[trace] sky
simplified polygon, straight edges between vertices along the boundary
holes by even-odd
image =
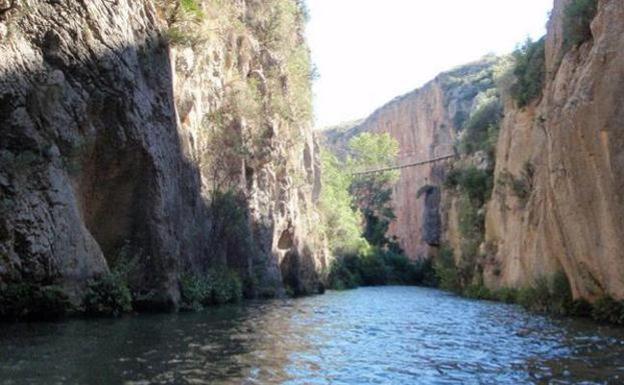
[[[312,58],[320,75],[314,86],[315,127],[319,128],[365,117],[393,98],[420,87],[439,73],[478,59],[489,53],[504,54],[510,52],[528,37],[538,38],[545,34],[545,25],[554,0],[306,0],[311,16],[306,32],[312,53]]]

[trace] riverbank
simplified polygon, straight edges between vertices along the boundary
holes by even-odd
[[[439,288],[467,298],[503,302],[509,304],[516,304],[533,313],[567,317],[586,318],[601,323],[607,323],[615,325],[624,325],[624,301],[617,301],[609,296],[605,296],[592,303],[584,299],[574,299],[570,284],[565,274],[561,272],[548,277],[544,276],[537,280],[534,285],[520,288],[502,288],[495,290],[490,290],[480,280],[464,281],[462,277],[462,271],[457,268],[453,260],[452,252],[443,249],[439,257],[433,265]]]

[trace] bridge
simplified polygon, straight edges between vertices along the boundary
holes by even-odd
[[[457,157],[456,153],[455,154],[447,155],[435,158],[417,162],[400,165],[388,167],[357,172],[353,172],[352,175],[356,176],[367,175],[384,172],[403,169],[413,167],[424,165],[432,163]]]

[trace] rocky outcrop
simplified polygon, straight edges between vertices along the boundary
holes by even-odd
[[[316,291],[327,263],[322,237],[315,232],[316,214],[314,207],[319,188],[319,163],[305,105],[310,103],[308,75],[304,70],[308,53],[301,33],[302,18],[294,0],[218,2],[203,0],[200,11],[194,10],[173,17],[169,8],[151,0],[40,1],[21,0],[18,7],[0,16],[0,283],[21,282],[61,285],[78,302],[87,280],[108,271],[122,257],[132,256],[138,262],[130,283],[136,302],[149,307],[175,307],[179,299],[178,278],[185,271],[201,271],[223,262],[254,283],[254,291],[282,290],[285,284],[298,294]],[[236,213],[241,213],[242,226],[234,226],[233,214],[223,211],[229,201],[234,200]],[[275,19],[274,8],[285,18],[276,30],[266,28]],[[303,68],[304,72],[296,73],[291,68]]]
[[[493,68],[497,59],[493,57],[487,57],[481,61],[464,66],[440,75],[434,80],[417,90],[395,99],[376,111],[362,123],[349,129],[331,130],[324,132],[324,140],[328,147],[338,153],[347,146],[349,139],[362,132],[388,133],[399,142],[400,148],[398,163],[402,165],[455,154],[455,147],[464,122],[486,94],[494,89]],[[411,259],[421,259],[429,256],[438,248],[443,223],[437,219],[440,211],[439,187],[444,180],[446,165],[441,162],[402,169],[400,178],[393,191],[392,205],[397,219],[391,223],[389,232],[398,238],[400,245]]]
[[[563,43],[564,10],[569,0],[556,0],[549,25],[546,43],[546,82],[541,99],[521,110],[507,101],[506,114],[497,148],[496,188],[487,212],[487,241],[494,246],[485,270],[486,283],[492,287],[529,285],[540,277],[562,270],[568,276],[575,297],[594,299],[605,294],[624,299],[624,200],[621,193],[624,183],[624,111],[622,104],[624,93],[624,3],[617,0],[598,0],[598,12],[591,25],[591,39],[579,46],[566,50]],[[527,163],[536,170],[530,182],[530,195],[523,201],[499,182],[506,171],[518,177]]]

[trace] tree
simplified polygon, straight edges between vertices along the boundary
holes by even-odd
[[[392,189],[399,177],[399,172],[394,170],[364,174],[357,174],[353,176],[349,189],[354,198],[355,205],[363,213],[365,224],[363,235],[372,246],[387,247],[393,249],[398,249],[396,242],[386,236],[390,222],[395,218],[391,205]],[[395,165],[398,152],[398,142],[387,133],[383,134],[362,133],[349,141],[349,151],[350,155],[347,160],[348,169],[352,172],[365,171],[387,168]]]

